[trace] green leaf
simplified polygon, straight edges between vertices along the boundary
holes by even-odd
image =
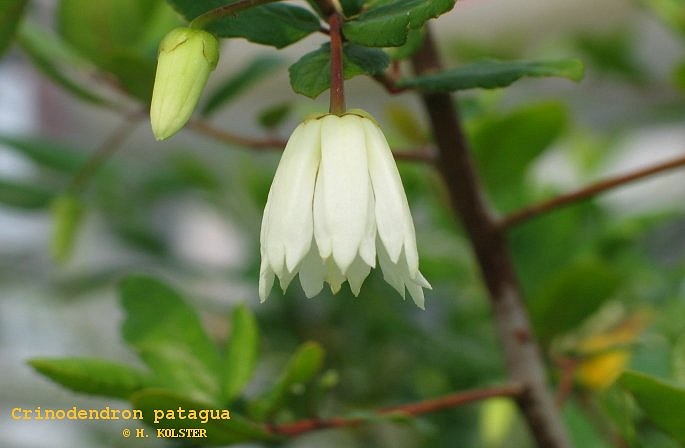
[[[228,103],[248,88],[273,72],[282,65],[282,59],[271,56],[261,56],[253,59],[250,63],[237,73],[228,79],[211,93],[207,101],[202,109],[201,114],[206,117],[210,115],[223,105]]]
[[[289,68],[291,86],[295,92],[314,98],[330,87],[330,44],[324,44],[319,49],[305,55]],[[343,54],[344,78],[348,79],[363,74],[372,75],[380,73],[388,66],[390,59],[382,50],[362,47],[348,43],[343,46]]]
[[[585,319],[600,308],[615,292],[621,281],[620,277],[610,265],[591,259],[581,260],[559,272],[544,283],[537,293],[531,298],[530,305],[531,315],[538,337],[545,342],[549,342],[554,336],[563,334],[576,327]]]
[[[72,391],[84,393],[125,399],[135,392],[147,386],[150,379],[147,373],[129,366],[105,360],[93,358],[35,358],[28,361],[28,364],[38,372]]]
[[[565,423],[569,429],[569,432],[572,439],[572,446],[579,447],[606,448],[611,448],[610,444],[602,438],[602,434],[598,432],[597,428],[588,415],[577,407],[573,400],[569,400],[564,404],[563,411],[563,415]]]
[[[216,348],[205,332],[198,317],[182,296],[163,283],[153,278],[144,276],[129,276],[120,283],[120,298],[127,315],[122,326],[123,339],[135,349],[141,358],[156,373],[156,384],[191,397],[212,403],[218,400],[220,388],[217,375],[219,363],[219,358]]]
[[[0,57],[4,54],[12,41],[17,28],[20,22],[29,0],[3,0],[0,4]]]
[[[158,0],[101,0],[95,3],[88,0],[60,0],[58,12],[58,20],[59,30],[66,40],[81,52],[97,62],[106,60],[112,51],[134,45],[141,36],[137,33],[143,30],[148,21],[155,13],[158,6],[162,3]]]
[[[346,17],[350,17],[359,13],[364,4],[364,0],[340,0],[340,4]]]
[[[51,253],[54,260],[59,263],[64,263],[68,261],[73,251],[76,235],[78,229],[82,220],[84,209],[83,205],[79,198],[73,195],[60,195],[52,202],[53,228],[51,247]]]
[[[626,372],[618,379],[618,384],[632,394],[640,407],[644,412],[648,419],[663,430],[680,443],[685,443],[685,424],[685,388],[677,387],[650,376],[637,372]]]
[[[208,24],[205,28],[217,36],[226,38],[241,37],[256,43],[282,48],[296,42],[314,32],[320,30],[320,22],[317,16],[308,10],[294,5],[277,3],[264,5],[243,10],[233,16],[221,18]],[[172,7],[190,21],[208,11],[235,2],[216,0],[201,1],[193,0],[168,0]]]
[[[167,0],[167,3],[187,20],[190,21],[204,13],[209,11],[235,2],[237,0],[205,0],[201,1],[195,0]]]
[[[257,361],[259,338],[259,331],[254,317],[250,310],[244,304],[235,308],[232,318],[232,329],[229,341],[225,352],[222,371],[223,393],[224,401],[230,403],[236,396],[240,394],[252,375]]]
[[[190,399],[181,395],[169,391],[156,389],[145,389],[135,394],[130,398],[133,408],[141,410],[146,422],[156,428],[180,429],[189,428],[206,429],[206,437],[201,439],[203,445],[224,445],[252,441],[261,441],[275,440],[274,436],[266,432],[263,427],[230,410],[225,410],[209,403]],[[181,419],[177,412],[179,408],[183,410],[185,418]],[[195,411],[196,419],[188,418],[190,411]],[[228,412],[230,419],[224,419],[226,413],[221,410]],[[207,421],[203,423],[203,412]],[[205,412],[209,410],[215,413]],[[172,411],[171,416],[168,411]]]
[[[367,47],[393,47],[403,45],[407,40],[407,36],[410,30],[421,28],[425,22],[451,10],[457,0],[398,0],[390,3],[385,2],[362,13],[356,19],[346,22],[343,28],[344,35],[350,41]]]
[[[187,152],[173,154],[169,159],[170,171],[169,175],[176,178],[177,185],[183,189],[194,188],[209,191],[215,191],[219,189],[221,185],[221,181],[217,174],[208,163],[207,161]],[[163,186],[158,192],[145,192],[152,198],[173,194],[173,183],[172,186]],[[162,172],[162,167],[159,167],[157,171]]]
[[[641,0],[641,3],[646,5],[665,23],[681,34],[681,37],[685,37],[685,15],[683,12],[683,4],[682,0]]]
[[[65,73],[61,65],[72,61],[66,60],[69,50],[59,37],[46,32],[40,28],[26,23],[19,32],[18,40],[22,48],[30,58],[35,66],[46,76],[59,86],[76,97],[87,102],[98,105],[109,105],[112,103],[98,94],[88,89]]]
[[[435,91],[448,92],[476,88],[491,88],[505,87],[524,77],[562,77],[577,81],[582,80],[584,69],[582,62],[576,59],[559,59],[561,60],[511,61],[485,60],[465,65],[459,68],[401,80],[397,83],[398,87],[407,88],[416,88],[428,91]]]
[[[207,30],[219,36],[228,38],[241,37],[255,43],[281,48],[288,46],[319,30],[320,24],[318,17],[308,10],[294,5],[276,3],[248,9],[241,12],[235,16],[218,20],[207,26]]]
[[[41,209],[47,207],[54,197],[54,193],[46,189],[30,184],[13,181],[4,179],[0,179],[0,203],[14,207],[26,209]]]
[[[672,71],[671,77],[675,86],[682,92],[685,91],[685,61],[679,61],[675,66]]]
[[[110,61],[107,67],[104,69],[114,74],[121,85],[126,91],[142,102],[146,104],[151,100],[156,68],[156,59],[150,56],[140,54],[135,51],[126,49],[110,55]]]
[[[260,112],[257,119],[260,125],[266,129],[273,130],[283,123],[289,116],[292,110],[292,104],[289,102],[283,102],[268,107]]]
[[[169,15],[161,14],[168,19],[168,26],[159,26],[160,8],[168,8],[162,0],[102,0],[95,2],[88,0],[62,0],[59,5],[58,14],[58,28],[64,39],[80,53],[101,69],[114,75],[123,88],[138,98],[147,102],[151,96],[156,64],[156,48],[149,46],[152,41],[158,43],[175,22]],[[150,35],[150,29],[160,33],[154,40]]]
[[[592,34],[578,36],[576,44],[582,52],[587,65],[607,73],[618,75],[633,81],[646,81],[646,75],[640,63],[637,59],[634,51],[636,47],[635,36],[626,29],[621,29],[600,35]]]
[[[263,397],[252,402],[250,406],[250,414],[256,419],[261,421],[266,419],[281,407],[285,402],[289,393],[297,386],[302,385],[312,379],[320,370],[323,364],[324,352],[320,345],[314,342],[307,342],[302,344],[291,358],[287,365],[272,389],[267,392]]]
[[[577,204],[572,207],[562,208],[552,213],[543,215],[513,228],[510,233],[509,238],[510,243],[521,282],[528,297],[535,295],[540,285],[563,270],[572,263],[596,236],[598,228],[599,211],[597,205],[591,201],[586,201]]]
[[[478,168],[496,204],[499,209],[510,209],[516,206],[521,206],[522,194],[526,186],[525,177],[532,162],[544,152],[565,130],[569,118],[565,106],[558,102],[544,102],[524,106],[505,115],[495,115],[487,116],[473,125],[469,132]]]
[[[393,60],[399,60],[408,59],[420,49],[424,39],[424,30],[422,29],[413,29],[409,31],[406,42],[402,46],[390,49],[389,54]]]
[[[0,143],[18,152],[39,165],[69,174],[75,172],[85,161],[87,156],[73,149],[61,144],[45,139],[29,137],[12,137],[4,135],[0,135]]]
[[[111,222],[108,222],[112,229],[121,240],[130,246],[158,256],[163,256],[168,254],[168,248],[166,242],[152,226],[145,222],[139,217],[134,217],[110,216]]]

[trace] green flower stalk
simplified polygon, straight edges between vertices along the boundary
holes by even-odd
[[[196,106],[210,74],[216,67],[219,57],[219,41],[211,34],[202,30],[186,28],[176,28],[167,34],[160,44],[155,82],[153,90],[150,113],[152,131],[157,140],[163,140],[175,134],[186,124]]]

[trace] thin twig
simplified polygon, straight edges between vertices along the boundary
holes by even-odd
[[[187,125],[188,128],[195,132],[212,138],[218,141],[259,151],[265,150],[270,151],[282,151],[286,145],[287,141],[277,138],[266,138],[262,139],[249,137],[229,132],[216,128],[205,122],[200,120],[191,120]],[[430,146],[423,146],[424,147],[402,149],[393,152],[394,158],[398,161],[429,163],[435,162],[434,149]]]
[[[383,408],[375,411],[375,415],[382,417],[397,415],[415,416],[435,412],[494,397],[512,397],[519,396],[523,390],[522,386],[515,384],[456,393],[433,399],[398,406]],[[328,428],[356,426],[366,422],[365,418],[354,418],[337,417],[328,419],[309,419],[287,424],[269,426],[269,430],[275,434],[293,436],[315,430]]]
[[[637,180],[670,170],[685,166],[685,156],[681,156],[674,159],[663,162],[625,174],[594,183],[579,190],[558,196],[553,198],[524,208],[508,215],[501,219],[498,225],[502,228],[508,228],[547,212],[579,201],[593,197],[608,190],[623,186]]]
[[[567,356],[560,356],[553,359],[559,371],[559,378],[556,397],[556,403],[561,409],[573,391],[574,379],[578,367],[581,361],[579,358]]]
[[[435,148],[429,145],[428,145],[415,149],[404,149],[394,150],[392,153],[396,161],[414,162],[431,163],[435,163],[437,158]]]
[[[225,143],[241,146],[256,150],[283,150],[287,142],[284,140],[276,138],[265,138],[263,139],[253,138],[229,132],[216,128],[201,120],[190,120],[186,126],[190,129],[198,133],[212,138]]]
[[[383,72],[372,77],[385,88],[388,93],[394,94],[398,94],[407,91],[408,88],[396,86],[397,79],[393,73],[394,72]]]
[[[114,154],[118,151],[125,140],[130,136],[139,120],[146,115],[141,111],[137,111],[125,115],[123,121],[107,136],[96,150],[86,161],[73,176],[67,188],[70,193],[79,193],[102,165]]]

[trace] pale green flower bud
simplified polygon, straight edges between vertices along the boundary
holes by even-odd
[[[152,130],[157,140],[163,140],[178,132],[189,120],[203,90],[211,71],[215,70],[219,57],[219,41],[211,34],[202,30],[186,28],[176,28],[167,34],[160,44],[157,68],[151,104],[150,115]]]

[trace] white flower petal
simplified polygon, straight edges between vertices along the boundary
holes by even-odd
[[[332,241],[326,218],[323,190],[324,190],[321,173],[319,174],[316,181],[313,206],[314,232],[315,242],[318,248],[320,257],[323,259],[328,259],[332,254]]]
[[[342,283],[347,279],[342,273],[337,265],[334,261],[329,259],[327,262],[327,272],[326,281],[329,283],[332,294],[336,294],[341,288]]]
[[[370,272],[371,268],[361,257],[357,257],[354,261],[350,266],[347,272],[347,277],[351,290],[355,296],[358,296],[362,285],[365,280]]]
[[[269,213],[269,224],[266,229],[265,240],[266,248],[272,268],[280,276],[284,275],[284,271],[292,272],[309,250],[313,233],[312,205],[316,176],[320,160],[320,135],[321,127],[318,120],[308,120],[297,127],[291,136],[284,151],[273,181],[267,206]],[[281,267],[285,264],[285,270]]]
[[[432,286],[431,285],[425,278],[422,274],[423,273],[419,272],[414,280],[417,284],[424,288],[426,288],[432,290]]]
[[[279,273],[277,271],[276,275],[278,276],[280,285],[283,292],[284,293],[285,293],[289,285],[297,273],[297,270],[290,271],[284,270],[283,272]]]
[[[379,264],[383,273],[384,280],[400,293],[403,299],[405,298],[405,287],[401,269],[390,259],[385,247],[380,240],[376,243]]]
[[[284,292],[294,277],[298,275],[307,298],[318,294],[326,281],[334,295],[346,280],[356,297],[372,268],[376,266],[376,255],[385,280],[405,298],[407,289],[419,308],[424,308],[424,288],[432,288],[419,270],[414,226],[400,177],[383,133],[372,120],[355,114],[341,116],[330,115],[308,120],[296,128],[287,145],[274,178],[265,208],[260,235],[262,261],[260,269],[259,294],[262,301],[266,300],[277,276]]]
[[[369,191],[367,160],[365,144],[364,129],[361,124],[367,120],[355,115],[347,115],[340,117],[333,115],[327,115],[321,119],[321,161],[315,194],[322,197],[315,200],[318,211],[316,217],[324,219],[323,226],[330,236],[333,260],[344,274],[356,257],[367,226],[367,206]],[[317,244],[320,243],[317,234]],[[318,247],[323,249],[323,244]]]
[[[369,195],[367,203],[367,220],[365,233],[359,249],[359,254],[364,261],[371,267],[376,267],[376,234],[377,232],[375,214],[375,200],[370,180],[369,178]]]
[[[327,273],[328,269],[325,263],[320,257],[315,243],[312,243],[311,248],[303,260],[299,273],[300,282],[304,291],[306,296],[310,298],[318,294],[323,289],[323,283]]]
[[[363,120],[366,138],[369,168],[369,172],[375,197],[375,213],[379,236],[388,252],[389,257],[394,263],[398,262],[403,247],[405,247],[409,264],[409,270],[413,273],[418,272],[418,256],[416,250],[415,231],[404,189],[393,157],[387,142],[381,130],[370,120]]]
[[[259,287],[259,291],[260,301],[263,302],[266,300],[272,288],[274,281],[274,273],[271,269],[266,258],[262,258],[260,270]]]
[[[423,288],[419,285],[412,282],[407,282],[406,286],[413,300],[418,307],[425,310],[424,301],[424,295]]]
[[[270,207],[270,203],[271,193],[269,192],[266,203],[262,218],[260,232],[260,252],[263,258],[267,250],[265,250],[266,244],[266,236],[269,225]]]
[[[284,246],[280,240],[274,241],[269,241],[265,248],[267,259],[271,268],[279,277],[287,271],[285,267],[285,250]]]

